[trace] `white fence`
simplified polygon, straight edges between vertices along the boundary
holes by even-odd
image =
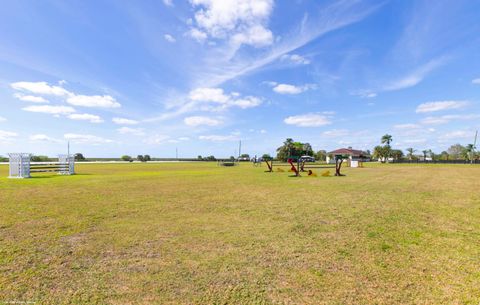
[[[8,153],[9,159],[9,178],[30,178],[32,173],[49,172],[56,172],[61,175],[70,175],[74,174],[74,157],[71,155],[59,155],[58,162],[31,162],[31,154],[25,153]]]

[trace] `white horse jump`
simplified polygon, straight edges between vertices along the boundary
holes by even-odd
[[[31,154],[25,153],[9,153],[9,178],[31,178],[31,173],[48,172],[56,172],[61,175],[74,175],[74,157],[71,155],[58,155],[58,162],[31,162]]]

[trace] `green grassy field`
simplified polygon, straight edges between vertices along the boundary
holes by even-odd
[[[269,304],[402,304],[413,303],[430,304],[463,303],[480,304],[480,167],[465,165],[448,166],[372,165],[359,169],[344,169],[345,177],[290,178],[287,173],[264,173],[265,168],[256,168],[248,164],[232,168],[221,168],[212,163],[172,163],[168,164],[78,164],[76,176],[44,176],[34,179],[18,180],[6,179],[8,166],[0,165],[0,304],[15,301],[43,304]]]

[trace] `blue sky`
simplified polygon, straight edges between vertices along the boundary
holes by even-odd
[[[81,152],[88,157],[117,157],[124,154],[147,154],[160,157],[173,157],[177,147],[181,158],[212,154],[219,157],[234,155],[241,139],[243,151],[252,154],[272,153],[288,137],[311,143],[315,150],[352,146],[358,149],[372,149],[385,132],[393,135],[395,148],[431,149],[439,153],[455,143],[472,143],[475,131],[480,125],[480,2],[475,0],[413,1],[402,0],[366,1],[181,0],[121,1],[19,1],[3,2],[0,16],[0,154],[22,151],[53,156],[65,152],[68,140],[74,152]]]

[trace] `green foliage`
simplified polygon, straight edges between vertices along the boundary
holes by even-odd
[[[143,162],[145,161],[144,156],[142,155],[138,155],[137,158],[138,161]]]
[[[268,154],[263,154],[262,157],[263,160],[272,160],[272,157]]]
[[[36,162],[45,162],[49,161],[49,157],[47,156],[39,155],[37,156],[35,155],[31,157],[31,161]]]
[[[8,158],[1,156],[0,157],[0,162],[8,162]]]
[[[133,160],[131,156],[127,155],[123,155],[122,157],[121,155],[121,160],[126,161],[131,161]]]
[[[326,161],[327,153],[325,150],[320,150],[316,152],[315,156],[314,156],[316,160],[321,161]]]
[[[75,153],[74,156],[74,160],[77,161],[84,161],[86,159],[83,155],[82,153]]]
[[[379,146],[375,146],[372,157],[374,158],[381,161],[381,162],[385,162],[388,157],[389,157],[391,149],[390,148],[388,145],[383,146],[377,145]]]
[[[404,155],[402,151],[398,149],[392,149],[390,152],[390,156],[394,158],[395,160],[399,160],[403,158]]]
[[[150,161],[151,161],[151,159],[150,155],[146,154],[148,155],[144,155],[143,158],[145,162]]]
[[[450,159],[465,159],[465,152],[466,148],[463,146],[457,143],[449,147],[447,151],[450,157]]]
[[[313,156],[314,153],[312,148],[310,144],[308,143],[294,142],[292,138],[287,138],[286,140],[281,147],[277,148],[277,159],[278,159],[284,162],[290,157],[293,156],[299,157],[304,155]]]
[[[381,142],[383,144],[387,144],[385,145],[390,146],[390,144],[393,140],[391,135],[387,134],[386,133],[383,137],[382,135]]]
[[[407,148],[406,150],[408,154],[407,155],[407,156],[409,160],[413,160],[414,156],[414,152],[417,151],[413,148]]]

